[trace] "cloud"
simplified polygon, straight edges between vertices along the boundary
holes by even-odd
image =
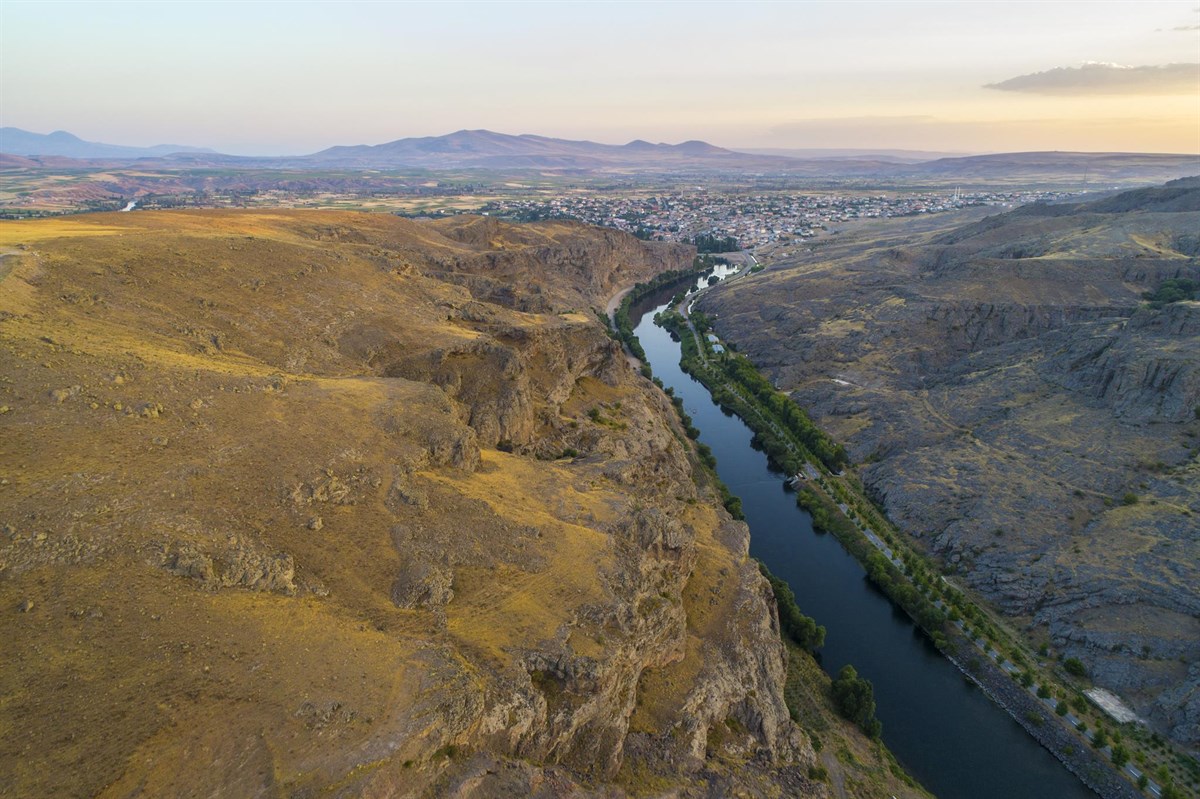
[[[998,83],[986,84],[984,88],[1006,91],[1054,95],[1155,95],[1194,94],[1200,87],[1200,63],[1181,63],[1158,66],[1125,66],[1114,64],[1089,62],[1077,67],[1059,67],[1044,71],[1015,77]]]
[[[1171,30],[1179,32],[1187,32],[1200,30],[1200,24],[1195,25],[1189,25],[1177,26],[1171,29]]]

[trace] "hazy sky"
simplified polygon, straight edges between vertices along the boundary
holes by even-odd
[[[905,148],[975,152],[1047,149],[1200,152],[1200,0],[1116,2],[665,2],[661,3],[173,2],[118,3],[0,0],[0,123],[40,132],[64,129],[90,140],[122,144],[189,144],[248,154],[304,153],[335,144],[376,143],[473,127],[620,143],[635,138],[675,142],[698,137],[723,146]]]

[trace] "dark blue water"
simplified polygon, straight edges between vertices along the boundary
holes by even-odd
[[[832,675],[848,662],[873,683],[885,743],[915,778],[942,799],[1097,799],[1093,794],[1003,711],[974,686],[922,636],[906,615],[867,582],[864,572],[832,536],[814,533],[809,515],[795,504],[795,495],[784,491],[782,475],[768,468],[766,456],[750,447],[752,432],[736,417],[726,415],[712,400],[705,387],[680,371],[680,346],[652,322],[653,313],[663,306],[645,312],[635,329],[656,376],[675,391],[718,460],[718,475],[741,500],[751,532],[751,554],[792,587],[801,610],[827,628],[826,644],[821,652],[822,667]]]

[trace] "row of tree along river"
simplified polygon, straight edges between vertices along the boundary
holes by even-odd
[[[641,298],[625,311],[653,373],[681,399],[703,443],[716,455],[718,474],[740,501],[751,532],[751,553],[793,589],[799,607],[828,630],[820,656],[823,668],[835,675],[848,662],[873,683],[883,741],[914,776],[941,799],[1084,799],[1096,796],[946,660],[907,616],[866,579],[865,571],[832,536],[814,532],[811,519],[785,488],[785,476],[769,467],[767,456],[750,445],[754,433],[738,418],[720,409],[704,386],[680,370],[680,344],[652,322],[655,313],[666,310],[679,284]]]

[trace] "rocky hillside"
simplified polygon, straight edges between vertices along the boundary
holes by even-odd
[[[1184,301],[1152,306],[1142,298],[1171,280],[1200,280],[1195,231],[1200,230],[1200,187],[1194,179],[1078,205],[1036,206],[915,235],[899,220],[825,240],[793,262],[715,292],[704,303],[721,335],[734,341],[850,448],[865,481],[894,520],[966,582],[1062,655],[1080,657],[1100,684],[1115,690],[1160,729],[1186,745],[1200,745],[1200,347],[1200,303]]]
[[[663,395],[631,369],[592,311],[617,287],[687,263],[693,251],[572,224],[515,227],[480,218],[420,224],[382,214],[203,212],[95,215],[0,226],[0,634],[7,652],[0,678],[0,796],[617,796],[680,791],[680,795],[826,795],[808,736],[790,720],[783,696],[787,663],[770,589],[747,554],[747,528],[724,513]]]

